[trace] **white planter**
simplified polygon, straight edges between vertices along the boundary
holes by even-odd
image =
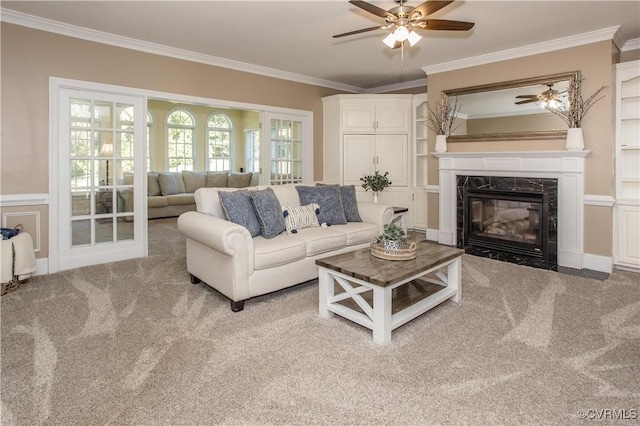
[[[437,135],[436,138],[435,148],[435,152],[447,152],[447,143],[446,136],[444,135]]]
[[[581,128],[570,128],[567,130],[566,149],[568,151],[580,151],[584,150],[584,142],[583,133]]]
[[[373,195],[373,203],[378,203],[379,201],[379,197],[378,192],[375,192],[374,190]]]

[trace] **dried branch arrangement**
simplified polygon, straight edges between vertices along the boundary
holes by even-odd
[[[558,116],[567,124],[569,128],[577,128],[581,127],[581,123],[586,114],[592,106],[604,97],[604,95],[599,96],[607,86],[602,86],[585,101],[582,96],[582,82],[584,78],[581,77],[571,80],[568,90],[568,103],[564,104],[558,108],[544,107],[548,110]]]
[[[458,104],[457,97],[453,97],[453,104],[451,98],[443,93],[441,93],[441,99],[436,102],[434,110],[428,106],[428,127],[436,133],[436,135],[444,135],[448,137],[454,129],[452,128],[454,121],[455,121],[460,110],[460,106]]]

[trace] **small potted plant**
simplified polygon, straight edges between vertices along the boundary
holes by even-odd
[[[360,180],[362,183],[362,188],[367,192],[370,188],[373,192],[373,200],[376,204],[378,201],[378,193],[382,191],[393,183],[391,181],[388,177],[389,172],[387,170],[384,174],[380,174],[378,170],[372,175],[367,175],[360,178]]]
[[[406,234],[402,226],[398,225],[398,221],[402,218],[398,217],[388,224],[385,224],[383,228],[383,234],[378,237],[379,241],[381,241],[385,249],[390,250],[398,250],[402,248],[404,242],[406,242],[407,238]]]

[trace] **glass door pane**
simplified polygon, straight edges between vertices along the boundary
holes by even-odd
[[[292,120],[271,118],[271,164],[270,169],[271,173],[270,184],[276,184],[301,183],[303,179],[302,170],[302,122]]]

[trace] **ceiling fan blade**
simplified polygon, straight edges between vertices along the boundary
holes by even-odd
[[[516,96],[516,98],[535,98],[537,99],[539,95],[520,95]]]
[[[370,31],[382,29],[381,28],[380,26],[374,26],[376,27],[371,27],[353,31],[332,36],[334,37],[332,38],[339,38],[341,37],[353,35]]]
[[[420,13],[421,17],[426,17],[431,14],[439,10],[453,2],[455,0],[443,1],[435,1],[429,0],[415,7],[411,14],[414,19],[420,17],[415,15],[415,13],[418,12]]]
[[[514,103],[517,105],[525,104],[530,103],[536,102],[539,100],[536,98],[533,99],[525,100],[517,102]]]
[[[395,18],[395,16],[387,11],[372,4],[368,3],[364,1],[356,0],[350,0],[349,3],[377,16],[387,19],[388,17]]]
[[[475,24],[470,22],[458,21],[447,20],[431,19],[425,20],[420,20],[416,22],[415,27],[425,30],[439,30],[462,31],[466,31],[471,29]]]

